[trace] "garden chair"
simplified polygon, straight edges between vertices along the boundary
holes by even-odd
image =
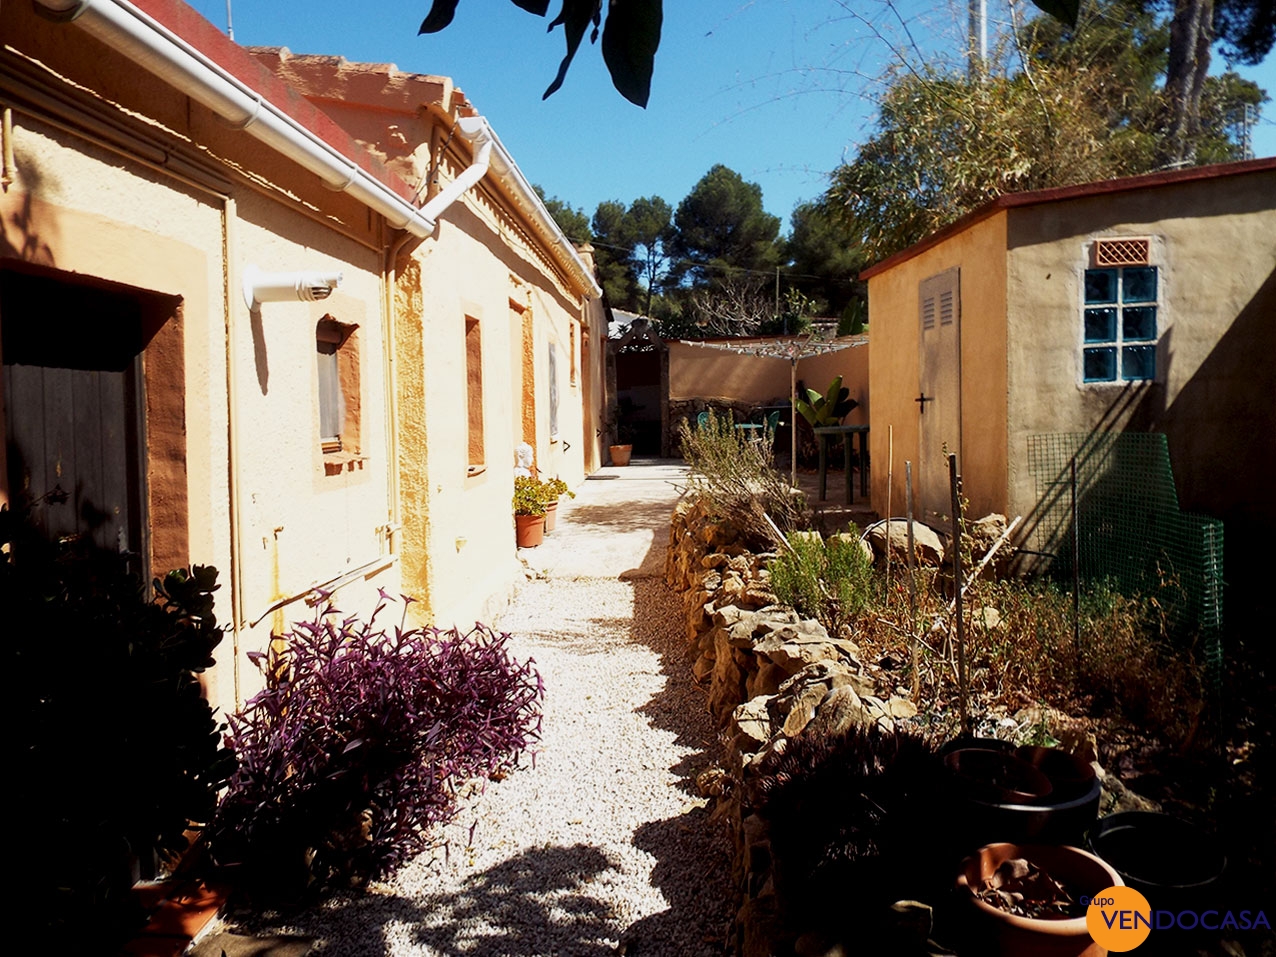
[[[697,418],[697,431],[703,431],[709,428],[711,415],[709,411],[705,410],[698,413]]]

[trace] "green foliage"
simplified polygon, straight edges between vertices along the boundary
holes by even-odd
[[[546,485],[532,476],[515,476],[514,482],[513,505],[514,513],[518,515],[544,515],[546,510],[546,503],[555,499],[547,497]]]
[[[812,319],[816,311],[816,302],[795,288],[789,288],[785,292],[781,305],[781,312],[761,324],[760,332],[764,334],[777,335],[800,335],[809,332]]]
[[[842,375],[834,378],[823,395],[811,389],[806,389],[806,399],[799,398],[796,402],[796,409],[812,427],[826,427],[840,424],[845,417],[858,403],[849,399],[849,389],[842,387]]]
[[[589,219],[583,210],[572,206],[567,202],[556,197],[547,197],[542,187],[534,184],[533,189],[562,231],[572,243],[580,244],[592,239]]]
[[[626,239],[624,221],[626,207],[622,202],[613,200],[600,202],[591,220],[591,228],[595,249],[595,259],[598,278],[609,304],[613,307],[637,312],[636,275],[632,267],[629,248]]]
[[[865,301],[859,298],[853,298],[841,312],[837,329],[837,336],[858,335],[863,333],[867,320],[867,307]]]
[[[732,269],[773,270],[780,260],[779,219],[765,212],[762,202],[762,190],[758,184],[746,182],[737,172],[717,163],[702,177],[678,206],[674,217],[677,233],[674,245],[676,254],[685,261],[674,270],[678,279],[688,275],[693,285],[707,286],[721,272]]]
[[[854,622],[867,604],[871,595],[872,563],[859,540],[860,530],[852,522],[847,532],[824,540],[816,533],[789,535],[789,548],[782,549],[770,566],[772,587],[778,598],[804,615],[818,619],[833,635]]]
[[[550,24],[550,29],[561,25],[564,29],[566,52],[553,81],[542,96],[546,99],[560,88],[583,38],[592,25],[591,42],[596,42],[601,28],[603,57],[616,90],[632,103],[645,108],[649,97],[655,53],[659,45],[662,22],[662,0],[608,0],[606,22],[603,26],[602,0],[564,0],[559,14]],[[434,0],[419,29],[420,34],[436,33],[452,22],[459,0]],[[538,16],[546,16],[550,0],[513,0],[515,5]]]
[[[618,200],[603,201],[596,209],[592,223],[598,240],[596,253],[600,274],[611,305],[648,316],[652,315],[653,304],[665,285],[670,266],[670,246],[673,238],[672,209],[659,195],[635,199],[628,207]]]
[[[545,501],[547,505],[558,501],[564,494],[571,498],[576,498],[575,494],[564,480],[558,477],[546,480],[542,484],[542,490],[545,497]]]
[[[785,247],[790,266],[789,272],[801,277],[793,280],[807,293],[824,304],[819,314],[837,315],[854,300],[857,273],[866,263],[858,238],[835,208],[831,210],[822,200],[799,204],[790,216],[791,231]]]
[[[1160,165],[1165,150],[1167,102],[1156,83],[1164,64],[1168,33],[1152,14],[1125,0],[1086,5],[1074,31],[1041,17],[1027,26],[1013,60],[1020,68],[991,73],[980,81],[927,66],[896,73],[880,103],[877,132],[862,146],[854,160],[835,171],[826,200],[843,213],[853,234],[863,237],[864,253],[875,260],[887,257],[1002,194],[1102,180],[1149,171]],[[1236,156],[1235,145],[1224,147],[1229,111],[1222,107],[1220,117],[1206,118],[1190,152],[1210,161]]]
[[[211,819],[218,790],[233,769],[233,758],[222,746],[212,709],[202,695],[198,675],[213,664],[212,652],[223,637],[212,610],[217,570],[204,566],[175,570],[153,584],[157,598],[150,601],[120,555],[98,549],[87,539],[50,543],[29,523],[25,512],[0,508],[0,599],[8,625],[5,670],[14,720],[10,802],[20,815],[20,825],[12,829],[10,845],[23,870],[12,905],[37,932],[43,949],[58,953],[72,939],[76,951],[112,950],[101,938],[126,931],[134,906],[129,895],[133,863],[176,855],[188,847],[185,833]]]
[[[775,542],[762,515],[767,515],[784,531],[802,527],[806,519],[805,502],[800,492],[790,486],[787,478],[772,467],[770,460],[773,435],[768,435],[760,442],[751,439],[735,428],[730,415],[721,415],[709,410],[704,427],[683,419],[679,426],[681,452],[690,469],[688,478],[690,490],[704,501],[718,518],[738,524],[750,545],[769,547]]]
[[[1270,0],[1214,0],[1214,32],[1223,45],[1224,52],[1230,61],[1248,65],[1258,65],[1271,50],[1276,39],[1276,16]]]

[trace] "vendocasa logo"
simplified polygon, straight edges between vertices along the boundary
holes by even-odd
[[[1152,911],[1149,902],[1139,891],[1127,886],[1112,886],[1100,892],[1087,901],[1086,919],[1087,929],[1094,940],[1111,952],[1124,952],[1132,950],[1144,942],[1152,931]]]
[[[1271,926],[1264,911],[1244,910],[1239,911],[1210,909],[1202,911],[1187,909],[1177,911],[1161,910],[1153,911],[1145,896],[1131,887],[1113,886],[1079,902],[1087,906],[1086,917],[1087,929],[1093,939],[1110,952],[1119,953],[1130,951],[1144,943],[1152,931],[1237,930],[1270,930]]]

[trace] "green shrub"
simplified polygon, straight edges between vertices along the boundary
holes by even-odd
[[[212,652],[223,636],[212,613],[217,570],[203,566],[177,570],[154,582],[157,601],[150,600],[119,554],[98,549],[85,538],[51,544],[30,524],[25,512],[0,508],[0,603],[6,614],[5,671],[14,716],[10,803],[16,813],[9,843],[23,871],[11,903],[48,951],[107,952],[140,915],[130,895],[134,872],[187,849],[187,832],[211,820],[218,790],[233,768],[233,757],[223,748],[212,709],[202,695],[198,675],[213,664]]]
[[[859,541],[860,532],[852,522],[847,533],[822,540],[817,534],[789,535],[789,549],[783,549],[770,566],[772,587],[779,599],[805,615],[820,620],[833,634],[837,634],[843,625],[849,625],[859,616],[870,598],[873,572],[871,561]]]
[[[729,414],[719,415],[710,410],[704,427],[685,420],[678,426],[682,453],[690,469],[689,482],[691,491],[702,499],[717,516],[740,523],[748,544],[771,546],[775,541],[762,515],[767,515],[785,532],[804,527],[806,511],[804,498],[771,463],[772,436],[768,435],[759,443],[737,430]]]

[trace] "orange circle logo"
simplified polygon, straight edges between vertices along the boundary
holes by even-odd
[[[1095,894],[1089,899],[1086,914],[1087,930],[1096,942],[1111,952],[1124,952],[1132,950],[1142,944],[1151,932],[1153,916],[1149,902],[1140,892],[1128,886],[1113,886]]]

